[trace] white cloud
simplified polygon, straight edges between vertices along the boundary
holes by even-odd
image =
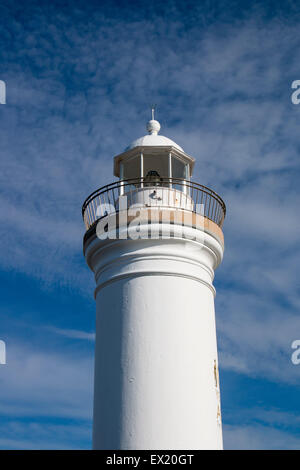
[[[25,416],[50,416],[90,420],[92,413],[93,367],[93,357],[85,352],[80,353],[80,350],[73,348],[68,352],[59,352],[40,348],[35,349],[20,343],[10,341],[7,353],[7,365],[1,366],[0,385],[0,411],[1,415],[18,417]]]
[[[0,424],[0,448],[7,450],[64,450],[91,449],[91,425],[87,423],[70,424],[66,425],[60,424],[53,424],[46,422],[40,423],[33,420],[26,422],[14,420]]]
[[[94,342],[95,340],[95,333],[91,333],[83,331],[70,329],[64,329],[52,327],[48,327],[48,330],[53,332],[54,333],[64,336],[68,338],[86,340]]]
[[[293,383],[299,380],[299,370],[290,363],[290,343],[300,335],[298,275],[299,255],[298,243],[299,223],[299,108],[290,103],[290,83],[299,77],[298,55],[292,52],[299,50],[298,24],[289,23],[283,16],[263,23],[257,10],[244,21],[200,27],[198,23],[186,30],[185,21],[177,11],[176,21],[162,21],[106,18],[97,11],[83,28],[62,12],[51,22],[39,7],[31,13],[30,31],[19,21],[5,23],[6,33],[12,42],[11,47],[3,50],[3,68],[7,85],[7,105],[0,108],[3,115],[0,131],[2,168],[1,173],[0,237],[2,245],[0,264],[3,270],[14,270],[40,279],[46,283],[57,283],[77,289],[84,295],[92,295],[93,277],[84,263],[81,244],[84,229],[81,217],[81,203],[95,189],[112,181],[112,157],[123,150],[129,142],[143,133],[150,103],[158,102],[157,118],[162,122],[162,133],[177,141],[189,153],[197,157],[194,180],[212,187],[225,199],[229,210],[224,228],[226,247],[224,262],[216,274],[217,291],[216,308],[222,367],[243,373]],[[88,417],[83,402],[90,402],[91,386],[91,365],[89,358],[36,351],[16,345],[6,368],[1,370],[1,412],[6,413]],[[228,428],[229,440],[259,446],[259,437],[263,438],[264,428]],[[93,339],[90,333],[56,328],[56,333],[74,339]],[[287,445],[288,434],[270,430],[268,445]],[[205,19],[200,12],[195,10],[196,18]],[[41,29],[49,32],[49,36],[40,36]]]
[[[292,450],[299,449],[300,443],[300,437],[297,437],[290,432],[279,430],[275,428],[259,425],[234,426],[230,425],[224,425],[224,448],[227,450]]]

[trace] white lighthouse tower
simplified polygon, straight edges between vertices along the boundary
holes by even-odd
[[[83,216],[87,230],[84,237],[84,253],[87,263],[95,275],[96,284],[95,295],[97,311],[96,327],[93,444],[94,449],[222,449],[222,435],[214,302],[215,292],[213,284],[214,272],[222,259],[224,248],[222,226],[225,215],[225,204],[215,192],[191,180],[195,160],[174,142],[159,134],[160,123],[153,119],[146,125],[149,134],[136,140],[122,153],[114,158],[114,174],[119,180],[97,190],[88,197],[83,206]]]

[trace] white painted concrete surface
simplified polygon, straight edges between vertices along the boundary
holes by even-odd
[[[185,209],[191,211],[194,209],[194,202],[192,198],[187,194],[180,190],[166,187],[152,186],[150,187],[138,188],[132,191],[125,192],[124,196],[128,197],[127,198],[127,203],[128,207],[134,205],[138,206],[157,207],[163,207],[178,208]],[[116,206],[118,210],[118,200]]]
[[[85,242],[85,256],[88,264],[95,274],[97,311],[96,332],[93,445],[94,449],[222,449],[222,433],[220,417],[219,389],[217,369],[217,351],[214,304],[214,290],[212,283],[215,269],[222,259],[223,248],[220,242],[210,234],[204,232],[202,241],[190,240],[181,236],[177,238],[175,229],[175,237],[170,239],[146,240],[100,240],[95,236]],[[188,228],[190,237],[195,229]]]

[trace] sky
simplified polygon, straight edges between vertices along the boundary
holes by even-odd
[[[215,301],[220,373],[224,448],[229,449],[300,449],[300,367],[291,362],[291,343],[300,338],[299,229],[299,195],[300,106],[291,103],[292,81],[300,79],[299,59],[300,41],[299,29],[300,7],[298,2],[288,1],[139,1],[45,0],[21,2],[2,0],[0,7],[0,79],[6,82],[6,105],[0,105],[0,241],[0,339],[6,342],[7,364],[0,366],[0,449],[91,449],[94,338],[95,324],[94,279],[85,262],[82,251],[83,224],[80,211],[83,201],[94,190],[113,181],[113,156],[120,153],[135,139],[145,134],[151,103],[157,103],[156,117],[161,123],[161,133],[175,141],[196,159],[193,179],[217,192],[226,202],[227,214],[224,226],[225,254],[214,281],[217,292]]]

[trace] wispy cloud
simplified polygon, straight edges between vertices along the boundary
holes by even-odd
[[[95,333],[89,333],[84,331],[68,329],[63,329],[52,327],[48,327],[49,331],[66,337],[69,338],[82,340],[86,340],[94,342],[95,340]]]
[[[0,425],[0,434],[5,437],[0,437],[0,448],[8,450],[37,450],[41,449],[56,450],[90,449],[91,431],[91,423],[63,424],[55,424],[46,422],[30,421],[25,423],[17,420],[11,420]]]
[[[9,47],[2,47],[2,77],[7,83],[7,105],[1,106],[0,151],[1,162],[0,231],[1,244],[0,265],[4,273],[15,271],[49,284],[71,287],[83,296],[92,295],[93,279],[83,259],[81,205],[86,196],[95,189],[112,181],[112,157],[126,147],[131,140],[143,134],[150,103],[156,102],[163,133],[176,141],[188,152],[197,158],[194,179],[218,191],[229,206],[224,229],[226,245],[224,261],[216,276],[217,295],[216,306],[221,368],[255,377],[263,377],[289,384],[298,383],[300,370],[290,363],[290,342],[299,335],[298,234],[299,230],[299,108],[290,102],[290,83],[299,77],[298,55],[299,39],[296,8],[289,4],[288,8],[272,5],[272,12],[255,2],[247,12],[238,4],[239,11],[220,2],[220,8],[195,3],[190,12],[178,2],[165,2],[161,11],[148,4],[147,11],[126,6],[116,10],[104,2],[102,7],[91,2],[59,9],[53,2],[46,9],[33,2],[25,3],[21,17],[13,5],[5,1],[3,31],[9,42]],[[90,357],[70,356],[69,351],[47,352],[26,347],[21,343],[14,348],[7,369],[1,369],[2,414],[36,416],[52,415],[88,419],[92,392],[92,365]],[[226,426],[224,435],[229,446],[298,446],[298,439],[281,430],[265,430],[271,423],[258,426],[251,424],[247,427]],[[82,339],[93,341],[94,335],[62,323],[53,327],[51,332],[71,342]],[[15,428],[11,427],[1,445],[9,447]],[[27,445],[20,429],[18,446]],[[33,432],[32,442],[42,445]]]
[[[300,448],[300,437],[295,437],[292,432],[282,431],[268,426],[258,425],[229,426],[225,425],[224,428],[224,448],[228,450],[295,450]]]
[[[7,416],[21,417],[28,416],[60,417],[87,420],[91,419],[93,372],[93,361],[92,352],[89,356],[81,350],[77,352],[75,347],[70,351],[65,350],[59,352],[52,348],[47,350],[40,346],[36,349],[16,341],[8,347],[7,364],[1,367],[0,386],[0,414]]]

